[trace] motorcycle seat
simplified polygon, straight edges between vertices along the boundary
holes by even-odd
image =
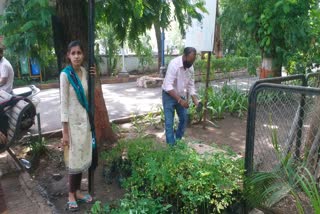
[[[0,90],[0,105],[7,102],[11,100],[12,96],[12,95],[3,90]]]
[[[19,88],[16,88],[12,90],[12,94],[15,96],[18,96],[27,97],[32,94],[32,89],[29,87],[23,87]]]

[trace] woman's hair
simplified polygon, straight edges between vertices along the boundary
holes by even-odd
[[[71,48],[78,46],[79,46],[82,52],[84,52],[84,48],[83,47],[79,40],[74,40],[76,41],[72,41],[68,44],[68,48],[67,52],[70,52]]]

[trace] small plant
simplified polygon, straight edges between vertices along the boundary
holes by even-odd
[[[112,207],[108,204],[102,205],[100,201],[98,201],[92,206],[91,211],[92,214],[114,214],[135,213],[150,213],[155,214],[168,213],[168,211],[171,206],[172,205],[163,205],[162,202],[163,201],[160,197],[155,199],[152,198],[152,197],[140,192],[136,191],[132,191],[132,192],[126,194],[124,198],[120,200],[118,204]]]
[[[225,113],[228,112],[239,117],[243,116],[247,110],[248,106],[248,98],[247,93],[243,92],[236,88],[229,86],[225,83],[221,89],[217,88],[212,88],[211,86],[208,90],[208,100],[207,105],[208,111],[211,117],[212,118],[221,119],[223,118]],[[205,94],[204,89],[200,89],[199,92],[200,97],[203,101]]]
[[[120,128],[117,124],[113,123],[111,123],[111,126],[113,133],[118,134],[119,134],[120,130]]]
[[[320,195],[317,183],[304,163],[299,162],[289,153],[284,156],[278,142],[276,129],[272,129],[271,135],[272,145],[279,163],[272,171],[266,172],[255,172],[246,179],[246,185],[245,196],[250,205],[254,207],[271,207],[285,197],[291,195],[294,199],[298,213],[304,213],[304,208],[300,196],[302,192],[308,197],[312,207],[313,207],[315,213],[320,213]]]
[[[145,125],[140,117],[139,117],[135,115],[133,115],[132,118],[132,124],[135,130],[135,132],[139,135],[137,136],[141,136],[143,133],[145,129]]]
[[[42,140],[32,140],[30,144],[31,151],[34,157],[35,156],[40,156],[48,151],[47,150],[46,146],[46,142],[44,138],[40,139]]]
[[[31,159],[30,157],[30,159],[31,165],[35,166],[37,165],[40,158],[40,157],[46,153],[47,153],[46,142],[44,138],[40,139],[42,140],[36,139],[32,139],[29,146],[30,146]]]

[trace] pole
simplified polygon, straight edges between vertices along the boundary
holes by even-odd
[[[124,46],[124,42],[122,42],[122,46],[121,50],[122,54],[122,68],[118,75],[120,77],[129,77],[129,74],[127,70],[126,71],[125,62],[125,53]]]
[[[204,113],[203,124],[203,128],[206,128],[207,112],[208,93],[209,82],[210,72],[211,56],[211,51],[209,51],[208,54],[207,68],[206,75],[206,82],[205,91],[204,108]]]
[[[94,66],[94,43],[95,19],[94,21],[95,13],[95,0],[89,0],[88,15],[89,13],[88,20],[88,60],[88,67],[89,65],[88,72],[89,70],[91,69],[89,68]],[[94,131],[94,98],[95,80],[94,76],[89,74],[88,77],[88,88],[89,112],[89,116],[90,120],[91,130],[93,133],[93,137],[95,136]],[[94,174],[95,166],[91,165],[89,169],[88,176],[88,189],[90,194],[94,194]],[[95,144],[95,146],[92,150],[97,149]],[[95,151],[92,151],[94,156],[95,155]]]
[[[125,66],[125,57],[124,44],[122,46],[122,72],[125,73],[127,72]]]
[[[166,71],[165,64],[165,56],[164,52],[165,46],[165,35],[164,28],[162,28],[161,37],[161,64],[159,74],[160,77],[163,78],[165,77],[165,69]]]
[[[164,67],[165,65],[165,61],[164,57],[165,57],[164,51],[165,47],[165,35],[164,28],[162,28],[161,37],[161,55],[162,59],[161,62],[161,66]]]

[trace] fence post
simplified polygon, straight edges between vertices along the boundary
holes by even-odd
[[[296,158],[300,158],[300,150],[301,144],[302,130],[304,115],[305,98],[305,94],[301,94],[300,106],[299,115],[298,127],[297,134],[296,149],[295,154]],[[302,79],[302,86],[304,86],[306,87],[308,83],[306,77]]]

